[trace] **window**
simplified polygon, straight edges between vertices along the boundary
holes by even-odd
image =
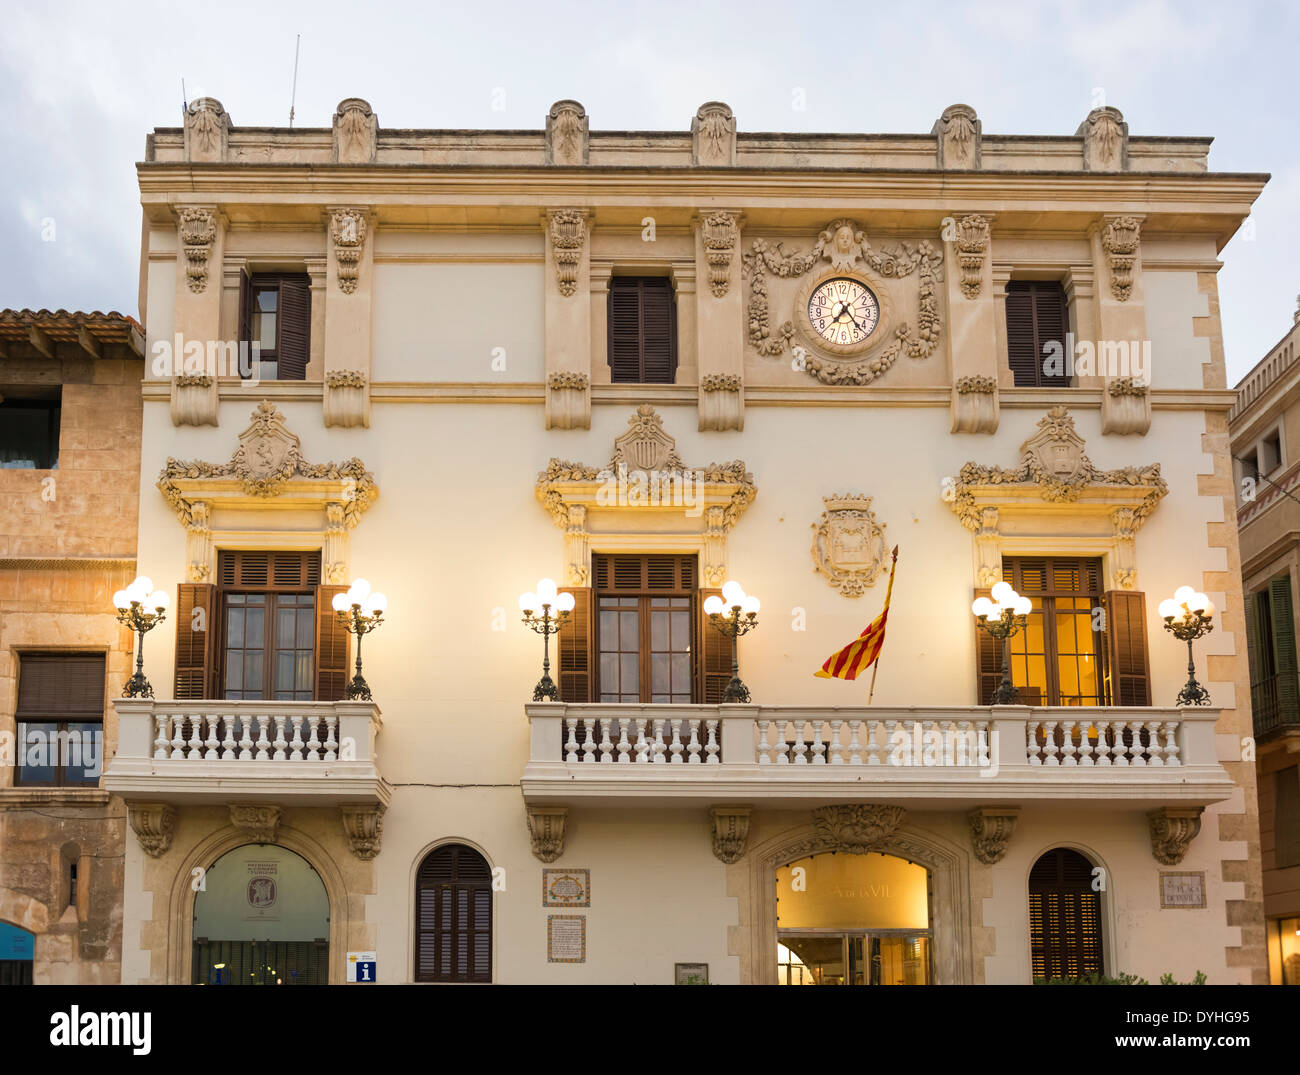
[[[1007,284],[1006,303],[1006,321],[1009,363],[1016,387],[1070,387],[1073,357],[1065,348],[1069,322],[1068,305],[1063,285],[1058,281],[1012,281]],[[1060,345],[1061,363],[1052,373],[1045,372],[1045,348],[1053,340]]]
[[[0,469],[56,469],[58,464],[61,399],[61,390],[55,389],[52,395],[47,392],[17,394],[19,389],[6,389],[0,396]]]
[[[1068,848],[1055,848],[1040,857],[1030,872],[1029,897],[1032,973],[1035,980],[1058,978],[1074,979],[1104,972],[1100,896],[1093,888],[1093,865],[1081,854]]]
[[[240,338],[260,345],[260,364],[253,374],[260,380],[304,380],[309,359],[311,293],[309,276],[299,273],[242,273],[241,278],[240,320]]]
[[[416,881],[416,933],[415,978],[422,982],[490,982],[492,977],[491,959],[492,933],[492,879],[489,864],[477,851],[464,845],[452,844],[435,849],[421,862]]]
[[[105,703],[105,655],[92,653],[56,654],[22,653],[19,657],[19,681],[16,714],[19,748],[15,783],[25,786],[97,786],[103,760],[102,722]]]
[[[1105,705],[1103,664],[1105,652],[1100,631],[1094,630],[1094,610],[1102,606],[1102,568],[1100,559],[1064,558],[1004,559],[1004,579],[1034,603],[1026,628],[1011,639],[1012,678],[1026,704],[1057,706]]]
[[[1270,580],[1267,586],[1258,592],[1246,594],[1246,619],[1253,721],[1256,734],[1262,735],[1284,725],[1300,723],[1300,682],[1297,675],[1297,657],[1290,574],[1283,573]]]
[[[1291,766],[1275,773],[1274,825],[1274,869],[1283,869],[1300,865],[1300,766]]]
[[[696,559],[692,556],[596,556],[594,562],[596,608],[597,682],[598,699],[602,702],[692,703],[695,674],[692,662],[695,616]]]
[[[218,558],[221,628],[221,698],[236,699],[310,700],[314,697],[316,610],[316,592],[320,571],[320,553],[221,552]]]
[[[1259,471],[1266,475],[1272,473],[1282,465],[1281,430],[1275,430],[1265,437],[1261,445]]]
[[[666,277],[613,277],[610,281],[608,304],[608,359],[613,383],[674,383],[677,364],[676,311],[672,282]]]

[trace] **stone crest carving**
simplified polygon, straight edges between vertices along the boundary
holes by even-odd
[[[744,856],[748,837],[752,808],[747,805],[742,806],[716,806],[711,808],[712,845],[714,855],[725,864],[734,864]]]
[[[1201,826],[1201,816],[1205,807],[1197,806],[1189,808],[1161,808],[1148,813],[1148,818],[1153,857],[1162,865],[1173,866],[1182,862],[1192,840],[1199,834]]]
[[[890,562],[885,540],[884,525],[878,522],[870,508],[872,497],[856,494],[837,495],[822,498],[826,508],[819,523],[813,525],[812,557],[815,572],[822,574],[844,597],[859,597],[871,586]]]
[[[984,263],[990,240],[990,221],[985,215],[972,214],[956,218],[958,259],[962,273],[961,288],[966,298],[971,299],[978,297],[982,284]]]
[[[280,807],[270,804],[230,803],[229,808],[231,825],[247,834],[251,842],[271,844],[275,843],[282,812]]]
[[[359,273],[359,264],[363,249],[366,233],[366,216],[364,210],[353,208],[340,208],[332,211],[330,223],[340,289],[349,295],[355,292]]]
[[[150,857],[159,858],[169,850],[172,843],[177,815],[174,807],[165,803],[128,802],[127,807],[130,824],[142,848]]]
[[[195,293],[202,293],[206,289],[209,273],[209,262],[212,246],[217,234],[217,220],[215,208],[187,206],[178,209],[178,225],[180,242],[184,250],[187,282],[190,290]]]
[[[359,98],[350,98],[340,102],[333,117],[333,154],[335,163],[350,164],[365,164],[374,162],[377,155],[377,139],[378,123],[377,118],[368,102]]]
[[[736,164],[736,122],[730,107],[721,101],[706,102],[698,110],[691,124],[693,165],[707,167],[730,166]]]
[[[808,345],[804,369],[824,384],[867,385],[886,372],[903,353],[917,360],[929,357],[937,346],[942,330],[936,285],[942,280],[943,255],[926,239],[915,246],[905,243],[877,251],[855,221],[843,218],[830,222],[807,253],[786,253],[781,243],[756,238],[742,258],[743,273],[749,278],[748,335],[750,346],[761,355],[776,357],[789,349],[798,323]],[[880,325],[864,344],[835,355],[824,341],[812,338],[805,325],[807,296],[824,276],[847,271],[866,278],[881,305]],[[800,277],[812,273],[795,301],[795,319],[774,326],[769,308],[769,275],[778,278]],[[915,274],[917,285],[916,331],[906,321],[891,330],[889,292],[883,282],[901,280]],[[830,265],[819,274],[811,272],[825,261]],[[856,360],[857,355],[865,350],[865,357]]]
[[[1133,283],[1133,271],[1140,239],[1140,219],[1133,217],[1107,217],[1100,238],[1108,265],[1112,295],[1119,301],[1126,301],[1130,295]]]
[[[381,850],[383,818],[386,808],[383,804],[343,804],[341,808],[343,829],[350,849],[361,860],[373,860]]]
[[[937,162],[940,169],[978,169],[982,162],[981,143],[982,125],[974,109],[964,104],[955,104],[946,108],[932,130],[937,137]]]
[[[548,211],[548,230],[553,253],[559,290],[562,296],[570,297],[575,294],[579,266],[587,231],[587,212],[574,209],[563,209]]]
[[[227,153],[230,118],[219,100],[209,97],[200,97],[191,102],[185,111],[184,124],[184,143],[186,160],[193,162],[219,162],[225,160]]]
[[[553,862],[563,854],[567,820],[567,807],[526,805],[526,819],[532,853],[540,860],[547,863]]]
[[[629,429],[616,438],[609,469],[617,471],[620,467],[644,471],[679,471],[685,468],[675,446],[675,440],[664,430],[662,419],[652,406],[643,403],[628,420]]]
[[[1128,126],[1119,110],[1108,106],[1092,110],[1076,132],[1076,136],[1083,136],[1083,165],[1085,171],[1121,171],[1127,166]]]
[[[817,808],[812,811],[815,839],[824,848],[856,854],[862,854],[872,851],[895,831],[905,818],[905,808],[890,804],[844,804]]]
[[[739,233],[735,214],[720,211],[704,215],[702,226],[702,236],[710,271],[710,288],[714,296],[720,298],[726,295],[729,288],[732,256],[738,241]]]
[[[579,102],[571,100],[556,101],[548,113],[546,123],[546,163],[563,166],[577,166],[587,164],[589,159],[589,120],[584,108]]]
[[[986,865],[994,865],[1005,856],[1008,844],[1014,833],[1019,813],[1018,808],[1008,807],[977,807],[968,814],[973,848],[978,861]]]

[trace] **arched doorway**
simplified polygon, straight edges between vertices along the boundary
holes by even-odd
[[[783,985],[924,985],[932,981],[930,904],[928,872],[924,867],[887,854],[818,853],[777,868],[777,981]]]
[[[485,858],[473,848],[458,843],[434,848],[421,863],[416,878],[416,929],[415,980],[423,982],[490,982],[492,978],[492,886],[491,869]]]
[[[330,912],[328,896],[320,876],[306,859],[282,846],[261,844],[240,846],[222,855],[200,877],[194,906],[192,984],[247,985],[328,985]]]
[[[1104,972],[1102,921],[1100,893],[1093,888],[1094,866],[1082,853],[1069,848],[1054,848],[1041,856],[1034,864],[1029,877],[1029,906],[1032,973],[1034,980],[1059,978],[1074,979]]]
[[[35,935],[9,923],[0,922],[0,985],[29,985],[33,983],[34,949]]]

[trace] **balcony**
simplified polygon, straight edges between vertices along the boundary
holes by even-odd
[[[995,802],[1143,808],[1205,805],[1228,798],[1235,787],[1216,757],[1214,730],[1219,710],[1200,708],[985,707],[868,708],[729,705],[576,705],[532,703],[525,706],[531,729],[530,759],[521,778],[524,797],[534,804],[691,805],[724,802],[756,802],[802,808],[839,800],[905,803],[914,808],[949,809]]]
[[[114,702],[119,721],[118,750],[104,773],[103,788],[133,801],[152,800],[177,804],[224,804],[245,800],[288,806],[388,805],[392,790],[378,770],[374,741],[381,725],[380,710],[373,702],[193,701],[124,699]]]

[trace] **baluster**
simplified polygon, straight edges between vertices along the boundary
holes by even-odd
[[[823,741],[823,730],[824,722],[815,719],[812,723],[814,731],[814,740],[811,746],[811,764],[818,765],[824,765],[826,747]]]
[[[1146,752],[1146,745],[1142,742],[1143,722],[1138,720],[1128,722],[1132,733],[1132,740],[1129,750],[1129,763],[1131,767],[1146,767],[1148,763]]]
[[[843,721],[839,719],[829,721],[831,731],[828,746],[830,755],[828,763],[832,765],[844,765],[844,750],[840,738]]]
[[[1028,764],[1032,766],[1039,766],[1043,765],[1041,748],[1038,742],[1038,731],[1041,723],[1037,721],[1027,721],[1026,751],[1028,755]]]
[[[957,767],[968,767],[976,764],[978,750],[972,731],[972,723],[968,720],[960,720],[956,725],[953,748],[953,764]]]
[[[338,719],[337,716],[331,715],[325,718],[327,733],[327,738],[325,744],[325,761],[334,761],[337,757],[336,752],[338,745],[336,737],[336,731]]]
[[[783,719],[779,719],[775,722],[777,756],[775,761],[779,765],[789,764],[791,760],[787,744],[787,726],[789,722]]]
[[[201,713],[195,715],[191,718],[189,748],[188,752],[185,756],[191,760],[200,760],[202,756],[202,733],[205,716]]]
[[[670,757],[668,761],[673,764],[683,763],[683,746],[680,736],[682,722],[681,718],[670,718],[667,722],[668,728],[671,733],[671,744],[669,748]]]
[[[1058,758],[1059,749],[1056,744],[1055,737],[1057,721],[1045,721],[1044,726],[1045,743],[1043,749],[1046,759],[1044,763],[1047,766],[1059,766],[1060,762]]]
[[[1164,726],[1166,741],[1164,752],[1165,758],[1164,762],[1165,766],[1181,766],[1180,752],[1176,736],[1180,726],[1178,721],[1165,721]]]
[[[620,737],[617,746],[618,757],[617,762],[621,764],[629,764],[631,747],[628,735],[630,721],[629,718],[619,718]]]
[[[977,763],[980,768],[989,768],[991,764],[990,753],[989,728],[987,721],[978,721],[975,727],[977,759]]]
[[[1099,767],[1109,767],[1112,763],[1109,756],[1111,749],[1108,739],[1111,721],[1107,720],[1097,720],[1095,724],[1097,731],[1097,745],[1094,751],[1095,757],[1095,765]]]
[[[1113,726],[1114,731],[1113,756],[1113,766],[1118,767],[1129,767],[1128,748],[1124,741],[1124,734],[1126,726],[1126,722],[1122,720],[1116,720]]]
[[[647,734],[647,721],[637,718],[634,722],[636,738],[635,748],[636,752],[636,762],[646,764],[650,763],[651,757],[649,740]]]
[[[234,760],[236,747],[234,722],[236,718],[232,715],[228,714],[221,718],[217,718],[224,721],[225,737],[221,740],[218,758],[228,761]]]
[[[688,763],[695,764],[701,763],[701,745],[698,738],[698,734],[699,722],[693,719],[687,721],[690,731],[690,739],[687,747]]]
[[[207,735],[204,741],[204,750],[201,756],[204,760],[218,760],[220,743],[218,737],[220,729],[220,715],[212,714],[204,717]]]
[[[172,718],[172,726],[173,736],[171,740],[171,746],[170,759],[183,759],[185,755],[185,742],[184,733],[185,723],[188,718],[183,714],[178,714]]]
[[[285,717],[278,715],[274,718],[275,722],[275,739],[273,744],[275,749],[272,760],[279,761],[286,760],[286,748],[288,744],[284,733]]]
[[[801,720],[795,720],[796,738],[792,750],[794,755],[793,764],[798,765],[808,764],[807,754],[808,748],[804,741],[804,730],[805,722]]]
[[[652,752],[652,764],[667,763],[665,755],[666,749],[666,721],[662,717],[650,721],[653,731],[651,746]]]
[[[289,757],[289,761],[302,761],[304,742],[301,736],[303,716],[293,716],[289,718],[292,728],[292,736],[290,744],[291,750]]]
[[[1148,733],[1148,765],[1154,767],[1163,767],[1165,763],[1159,737],[1161,722],[1157,720],[1147,721]]]
[[[308,717],[309,738],[307,744],[307,755],[309,760],[319,760],[321,743],[318,737],[319,719],[315,716]]]
[[[240,717],[241,735],[239,742],[239,751],[238,760],[253,760],[253,741],[251,737],[251,717],[245,714]]]
[[[581,727],[584,733],[584,739],[582,744],[581,759],[582,763],[594,763],[598,745],[597,737],[599,732],[598,721],[594,718],[579,718]]]
[[[867,764],[874,765],[879,764],[878,750],[876,740],[876,721],[850,720],[849,765],[863,765],[862,752],[862,745],[859,738],[861,729],[865,725],[868,731],[867,756]]]
[[[577,718],[567,717],[563,719],[567,730],[568,736],[565,746],[566,750],[564,759],[566,763],[578,762],[576,732]]]
[[[759,740],[757,748],[758,754],[758,764],[763,765],[771,763],[770,753],[771,747],[768,741],[768,733],[770,720],[757,720],[757,725],[759,733]]]
[[[886,739],[882,749],[886,751],[886,758],[890,759],[890,764],[894,764],[893,757],[893,753],[895,745],[894,740],[896,728],[898,721],[891,719],[884,721]],[[874,725],[879,722],[873,722],[872,735],[874,741]]]
[[[705,751],[706,757],[705,764],[720,764],[720,745],[718,741],[718,734],[719,721],[715,719],[705,720],[706,730],[706,740]],[[765,760],[760,757],[760,761]]]
[[[256,717],[258,728],[258,737],[256,743],[257,749],[254,760],[270,760],[271,756],[268,749],[270,742],[268,735],[268,725],[271,719],[268,715],[260,715]]]
[[[1080,739],[1078,765],[1090,767],[1094,765],[1093,757],[1094,749],[1088,732],[1095,727],[1091,721],[1083,721],[1080,726]]]
[[[1077,723],[1073,720],[1062,721],[1062,730],[1063,744],[1061,750],[1063,757],[1061,764],[1066,767],[1077,767],[1076,750],[1073,740],[1073,733]]]
[[[169,757],[170,749],[168,722],[169,718],[164,714],[155,714],[154,718],[156,730],[156,737],[154,741],[154,750],[153,757],[157,759],[165,759]]]
[[[613,763],[613,744],[610,738],[610,730],[611,718],[606,717],[599,720],[601,732],[600,751],[600,763]]]

